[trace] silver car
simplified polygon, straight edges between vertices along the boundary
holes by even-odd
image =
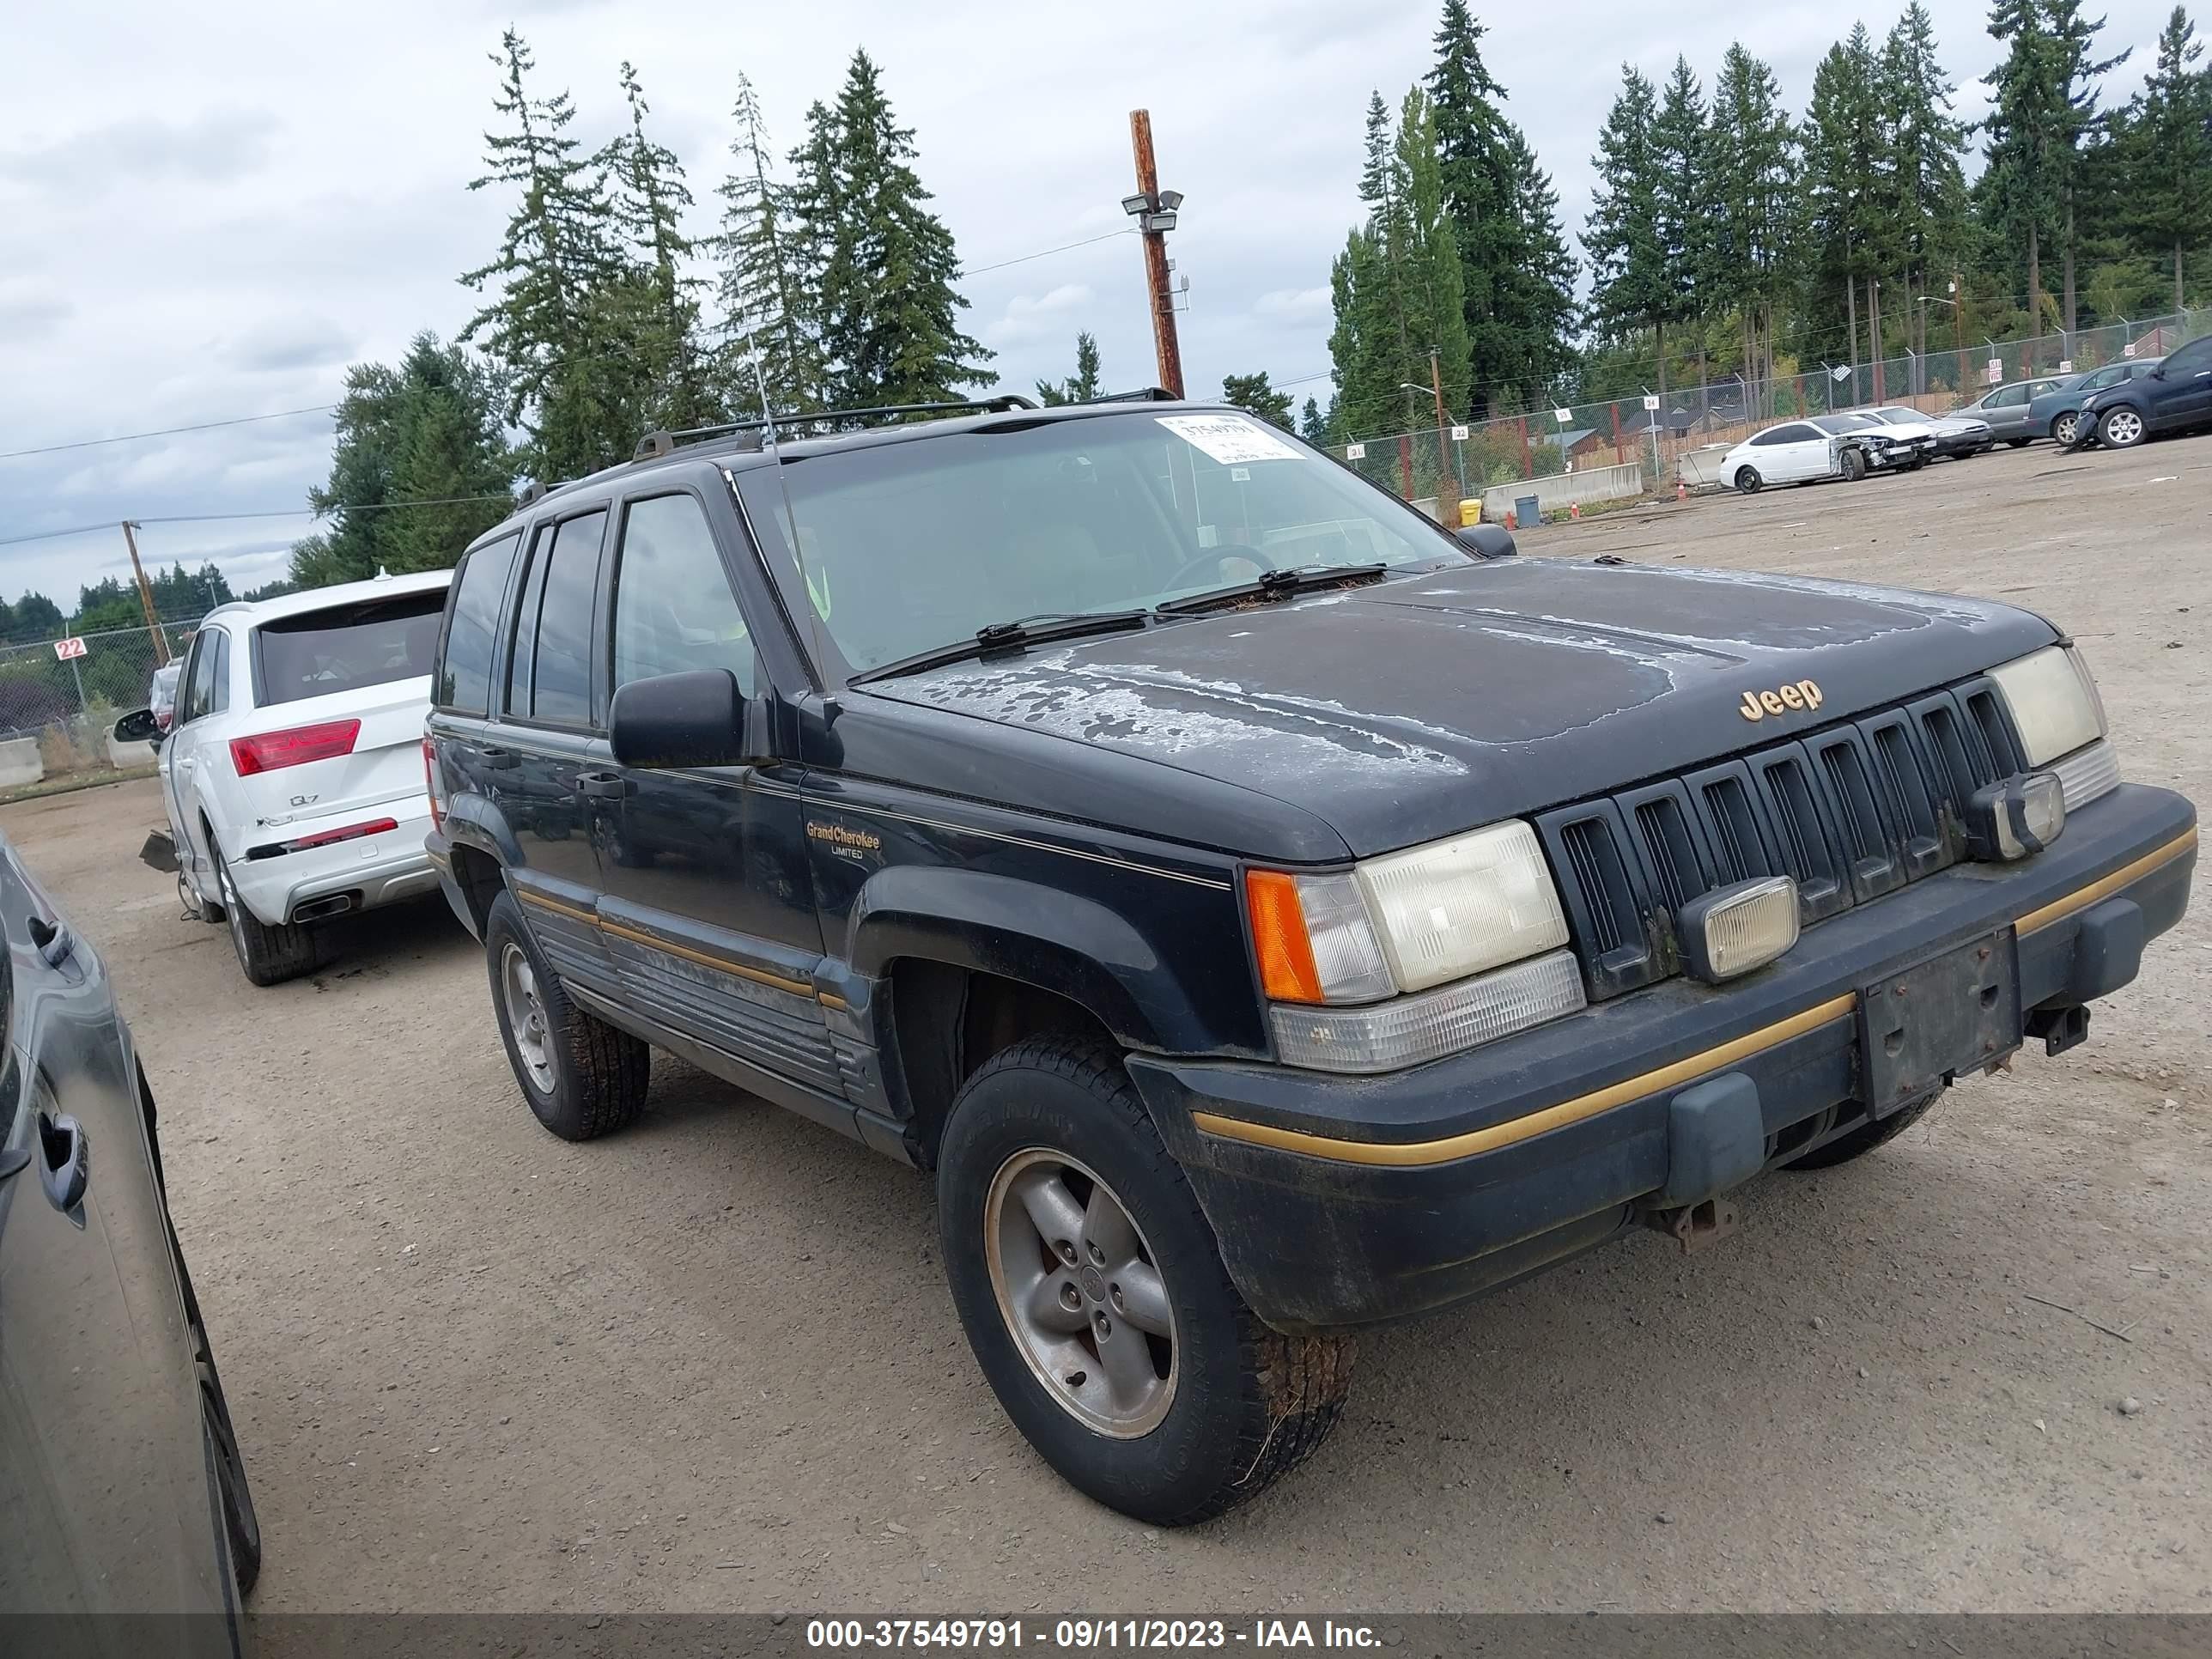
[[[1885,406],[1864,410],[1871,418],[1898,427],[1927,430],[1934,434],[1937,458],[1959,459],[1983,453],[1993,447],[1996,436],[1989,422],[1973,415],[1931,416],[1905,406]]]
[[[1980,398],[1952,412],[1955,416],[1982,419],[1990,427],[1994,440],[2018,447],[2047,434],[2034,426],[2029,405],[2034,398],[2069,387],[2078,376],[2056,375],[2012,382],[1992,388]]]

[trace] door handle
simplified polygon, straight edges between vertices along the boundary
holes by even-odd
[[[511,769],[519,763],[519,757],[512,751],[495,747],[483,746],[475,750],[482,763],[490,769]]]
[[[69,1115],[52,1118],[41,1110],[38,1118],[42,1182],[47,1197],[56,1209],[67,1213],[80,1206],[88,1185],[89,1171],[88,1139],[78,1121]]]
[[[582,773],[579,775],[577,787],[580,793],[587,798],[597,799],[621,799],[630,792],[628,781],[617,773],[593,771]]]

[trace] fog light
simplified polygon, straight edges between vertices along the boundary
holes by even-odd
[[[1984,861],[2015,861],[2040,852],[2062,833],[2066,812],[2063,785],[2056,774],[2042,772],[2009,779],[1974,792],[1967,809],[1968,846],[1972,857]]]
[[[1738,976],[1774,960],[1791,948],[1799,936],[1799,906],[1796,883],[1788,876],[1774,876],[1743,882],[1711,891],[1685,903],[1676,915],[1676,930],[1691,973],[1714,983]]]

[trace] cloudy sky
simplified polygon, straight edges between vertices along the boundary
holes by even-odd
[[[587,144],[618,122],[617,64],[637,65],[660,137],[684,159],[708,230],[738,71],[752,77],[780,149],[795,141],[809,100],[832,98],[854,47],[872,52],[968,265],[969,322],[1011,389],[1070,372],[1077,330],[1097,333],[1109,386],[1154,380],[1139,251],[1117,204],[1133,188],[1127,112],[1152,109],[1164,184],[1188,198],[1170,248],[1191,286],[1182,337],[1188,386],[1203,393],[1227,374],[1265,369],[1299,395],[1326,393],[1328,260],[1354,217],[1363,112],[1371,88],[1394,101],[1426,67],[1440,0],[1139,0],[1071,5],[1054,0],[817,0],[794,6],[666,0],[223,1],[220,7],[116,0],[100,7],[18,7],[6,27],[6,96],[0,100],[0,453],[331,403],[349,362],[394,356],[416,329],[457,331],[476,302],[453,279],[495,250],[507,204],[494,191],[471,194],[495,76],[488,56],[511,20],[536,50],[542,88],[572,88]],[[330,417],[313,413],[176,437],[0,459],[0,596],[39,587],[69,607],[79,584],[127,567],[116,520],[293,511],[327,469]],[[1792,107],[1802,107],[1817,58],[1857,15],[1880,36],[1895,12],[1790,2],[1734,8],[1565,0],[1510,9],[1478,4],[1489,64],[1559,185],[1571,229],[1587,212],[1595,132],[1626,59],[1657,78],[1680,50],[1707,82],[1732,35],[1774,64]],[[240,588],[277,575],[305,519],[270,516],[148,526],[141,548],[154,561],[216,559]],[[1996,59],[1982,4],[1929,0],[1963,116],[1982,111],[1977,79]],[[2168,0],[2110,0],[2108,43],[2136,49],[2107,94],[2123,100],[2139,82]],[[10,539],[95,524],[111,528],[32,541]]]

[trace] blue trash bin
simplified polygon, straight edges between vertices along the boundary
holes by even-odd
[[[1517,498],[1515,509],[1516,526],[1524,530],[1540,525],[1541,521],[1540,498],[1533,495]]]

